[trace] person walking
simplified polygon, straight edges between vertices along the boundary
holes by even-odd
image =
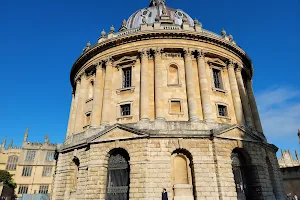
[[[162,200],[168,200],[168,194],[165,188],[163,188],[162,196]]]

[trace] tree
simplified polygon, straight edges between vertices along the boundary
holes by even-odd
[[[0,170],[0,182],[1,182],[5,183],[3,184],[11,188],[16,188],[17,186],[13,179],[12,178],[13,175],[8,172],[9,171],[4,170]]]

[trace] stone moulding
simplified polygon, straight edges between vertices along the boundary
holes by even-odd
[[[259,133],[253,133],[253,131],[246,127],[239,125],[224,125],[220,127],[216,127],[210,130],[196,130],[189,128],[185,129],[180,132],[176,129],[172,130],[149,130],[134,128],[134,124],[128,125],[118,124],[114,124],[116,125],[109,126],[103,130],[95,131],[92,136],[88,136],[80,133],[70,137],[78,138],[80,134],[80,139],[74,140],[71,138],[69,138],[70,142],[67,142],[57,151],[61,153],[71,151],[75,149],[86,148],[93,144],[112,142],[120,141],[141,139],[160,138],[207,138],[211,139],[215,138],[227,140],[239,140],[241,141],[257,143],[261,145],[276,151],[277,147],[276,146],[268,144],[265,138],[259,135]],[[245,134],[245,138],[239,139],[225,134],[235,129],[241,131]],[[115,135],[111,136],[101,139],[101,137],[105,137],[105,135],[110,133],[116,129],[120,130],[117,132],[124,131],[133,135]]]
[[[70,76],[72,86],[74,87],[74,78],[77,73],[81,67],[89,60],[98,54],[107,50],[114,47],[119,46],[124,44],[133,43],[137,41],[147,40],[166,39],[177,39],[198,41],[200,42],[212,44],[220,47],[227,50],[232,53],[239,57],[246,65],[246,66],[253,76],[253,69],[251,60],[247,54],[239,47],[221,38],[216,37],[208,34],[191,31],[175,31],[177,32],[158,30],[160,31],[141,31],[119,37],[109,39],[95,45],[90,49],[79,57],[75,62],[72,67],[71,71]]]

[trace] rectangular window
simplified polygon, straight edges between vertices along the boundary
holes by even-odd
[[[181,112],[181,102],[177,100],[172,100],[171,103],[170,107],[171,106],[170,110],[172,114],[173,112],[173,114],[176,113],[180,114]]]
[[[222,85],[221,72],[221,71],[217,69],[213,69],[213,75],[214,83],[214,87],[219,89],[223,89]]]
[[[26,176],[27,177],[31,176],[32,170],[32,166],[25,166],[23,167],[22,176]]]
[[[46,161],[53,161],[54,159],[54,152],[48,151],[46,155]]]
[[[46,177],[50,177],[52,173],[52,167],[44,167],[43,169],[42,176]]]
[[[49,186],[47,185],[40,185],[39,190],[39,194],[48,194],[48,190]]]
[[[131,105],[129,104],[125,104],[120,106],[121,110],[121,116],[130,116],[131,114]]]
[[[36,151],[34,151],[30,150],[32,151],[27,151],[26,157],[26,161],[33,161],[35,159]]]
[[[127,88],[131,87],[132,70],[132,68],[130,67],[126,67],[128,68],[124,68],[122,69],[123,73],[123,79],[122,86],[123,88]]]
[[[227,106],[222,105],[218,105],[218,112],[219,116],[225,117],[229,116],[227,114]]]
[[[20,185],[18,190],[18,194],[27,194],[28,190],[28,185]]]

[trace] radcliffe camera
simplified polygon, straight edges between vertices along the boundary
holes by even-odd
[[[300,27],[295,25],[300,23],[299,2],[237,2],[190,0],[182,1],[162,0],[70,1],[55,2],[4,2],[0,16],[3,20],[0,43],[1,66],[0,135],[2,142],[0,146],[0,200],[297,200],[300,196],[300,99],[299,70],[297,60],[300,45],[298,35]]]

